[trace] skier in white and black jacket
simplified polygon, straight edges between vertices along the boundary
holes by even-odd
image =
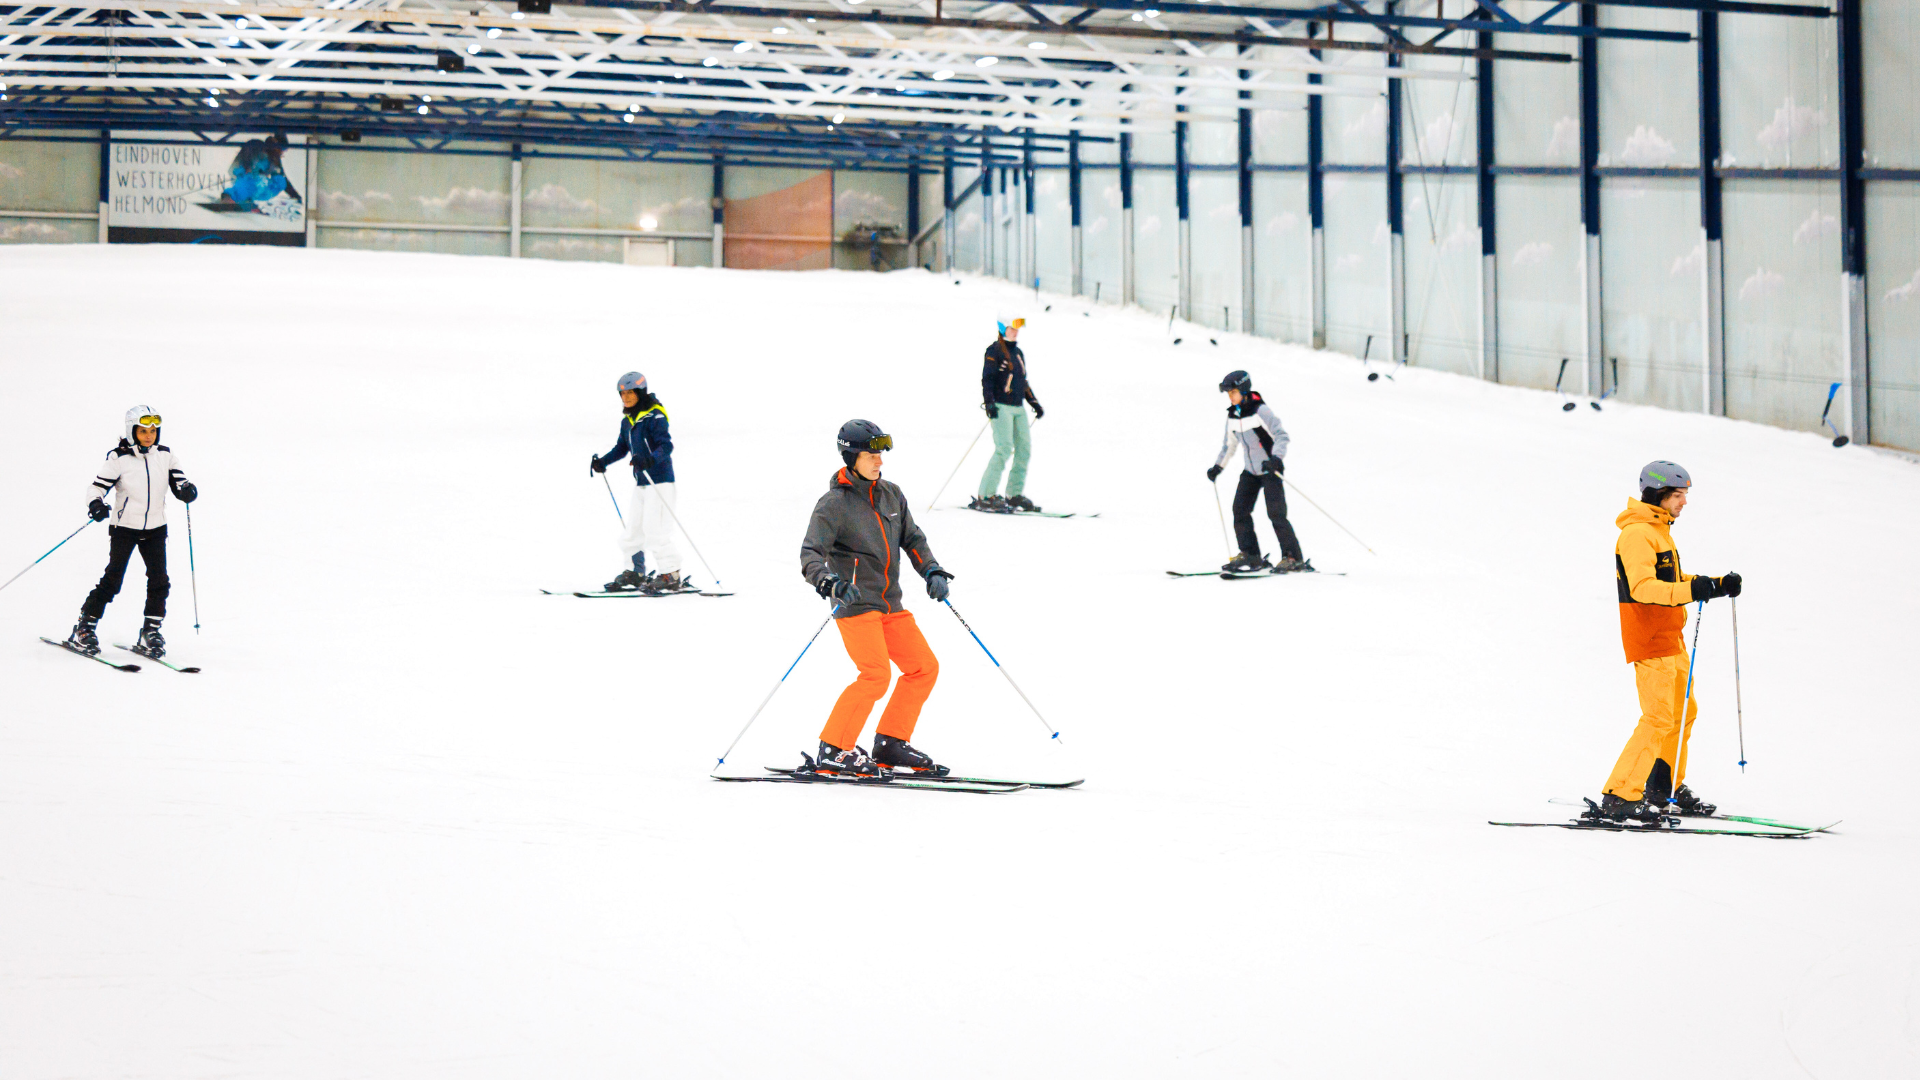
[[[170,585],[166,567],[166,497],[169,492],[185,504],[197,499],[197,488],[186,477],[175,452],[159,442],[161,418],[151,407],[136,406],[125,413],[124,435],[117,446],[109,452],[90,485],[89,515],[95,522],[111,518],[108,567],[87,597],[68,643],[91,656],[101,651],[95,627],[109,602],[119,593],[133,550],[138,549],[148,572],[145,619],[135,651],[157,658],[164,656],[165,644],[160,632]]]
[[[1227,427],[1221,451],[1207,474],[1210,483],[1216,481],[1237,444],[1243,452],[1245,462],[1233,502],[1234,528],[1240,552],[1221,568],[1232,573],[1268,569],[1275,573],[1310,569],[1287,517],[1283,473],[1289,438],[1275,413],[1254,390],[1246,371],[1233,371],[1223,379],[1218,389],[1228,394]],[[1253,505],[1264,490],[1270,522],[1280,543],[1282,559],[1277,565],[1269,563],[1261,552],[1252,520]]]

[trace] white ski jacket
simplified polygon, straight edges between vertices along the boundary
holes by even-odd
[[[1227,425],[1222,447],[1214,464],[1224,467],[1237,446],[1244,450],[1244,472],[1257,475],[1265,472],[1265,463],[1269,458],[1284,459],[1290,440],[1278,417],[1257,393],[1249,392],[1240,405],[1229,407]]]
[[[168,447],[159,444],[143,449],[124,442],[110,452],[88,490],[89,499],[104,499],[111,510],[110,524],[124,528],[153,529],[166,525],[165,508],[167,491],[186,479],[178,458]]]

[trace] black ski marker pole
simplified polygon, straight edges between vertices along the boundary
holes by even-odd
[[[1730,598],[1732,614],[1732,632],[1733,654],[1736,694],[1736,709],[1739,744],[1739,765],[1743,774],[1747,761],[1744,749],[1744,728],[1738,647],[1737,608],[1737,598]]]
[[[1060,733],[1051,726],[1033,703],[991,652],[948,599],[941,602],[950,609],[966,630],[1026,704],[1050,734],[1050,740],[1058,740]]]
[[[1676,720],[1676,746],[1671,771],[1671,785],[1667,801],[1669,808],[1678,811],[1677,794],[1682,782],[1685,756],[1689,732],[1687,715],[1691,702],[1691,688],[1693,680],[1693,666],[1696,660],[1700,627],[1703,621],[1705,600],[1698,601],[1692,646],[1689,656],[1689,669],[1683,705]]]
[[[185,505],[188,538],[190,569],[190,582],[193,600],[195,622],[194,628],[197,634],[201,628],[197,597],[197,569],[195,561],[191,521],[191,503]]]
[[[814,642],[840,608],[837,603],[828,616],[817,629],[789,667],[783,674],[743,727],[716,762],[716,768],[724,764],[727,756],[733,751],[784,682],[810,649]]]
[[[5,583],[0,585],[0,589],[6,588],[70,540],[81,531],[93,523],[91,516],[86,522],[49,550],[11,578]]]
[[[617,516],[624,530],[624,515],[619,507],[617,497],[612,491],[610,481],[607,477],[604,471],[601,474],[605,483],[611,500]]]

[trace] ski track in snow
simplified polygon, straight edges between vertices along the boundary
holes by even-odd
[[[1370,384],[1352,358],[1189,327],[1054,296],[925,274],[745,273],[340,251],[78,246],[0,248],[0,454],[10,463],[0,571],[11,574],[80,521],[88,478],[131,403],[152,404],[203,496],[193,515],[204,633],[193,633],[184,516],[172,505],[170,642],[202,675],[108,673],[35,641],[63,634],[104,562],[105,529],[91,528],[0,597],[0,1072],[36,1077],[1080,1076],[1603,1077],[1651,1066],[1688,1078],[1920,1075],[1912,660],[1920,593],[1920,467],[1812,434],[1614,403],[1563,414],[1557,397],[1418,369]],[[796,571],[804,518],[835,467],[834,429],[858,415],[897,436],[886,471],[921,509],[979,428],[978,371],[994,313],[1017,311],[1040,398],[1030,494],[1099,519],[1015,520],[959,512],[990,451],[978,446],[924,524],[962,612],[1064,736],[1054,745],[954,619],[909,581],[908,599],[943,666],[915,742],[972,774],[1088,777],[1085,789],[990,798],[711,783],[709,767],[825,614]],[[1653,457],[1684,462],[1699,484],[1675,535],[1688,570],[1746,576],[1741,625],[1748,770],[1737,761],[1727,603],[1707,606],[1691,784],[1730,811],[1845,822],[1837,834],[1788,843],[1491,829],[1488,818],[1553,820],[1550,796],[1596,795],[1638,712],[1618,636],[1610,550],[1633,476]],[[681,516],[734,598],[584,602],[536,590],[596,586],[619,570],[607,490],[581,466],[614,441],[617,375],[643,370],[673,416]],[[1286,475],[1380,552],[1371,557],[1301,499],[1289,500],[1306,553],[1334,576],[1251,582],[1166,578],[1226,558],[1204,471],[1221,441],[1221,373],[1245,366],[1294,437]],[[829,629],[729,760],[729,770],[797,762],[853,668]],[[133,633],[143,584],[137,562],[100,635]]]

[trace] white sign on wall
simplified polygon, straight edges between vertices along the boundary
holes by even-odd
[[[306,154],[303,148],[292,147],[276,136],[235,134],[215,144],[188,133],[117,131],[112,134],[109,162],[109,228],[127,230],[125,239],[191,239],[172,234],[177,231],[204,233],[305,233]]]

